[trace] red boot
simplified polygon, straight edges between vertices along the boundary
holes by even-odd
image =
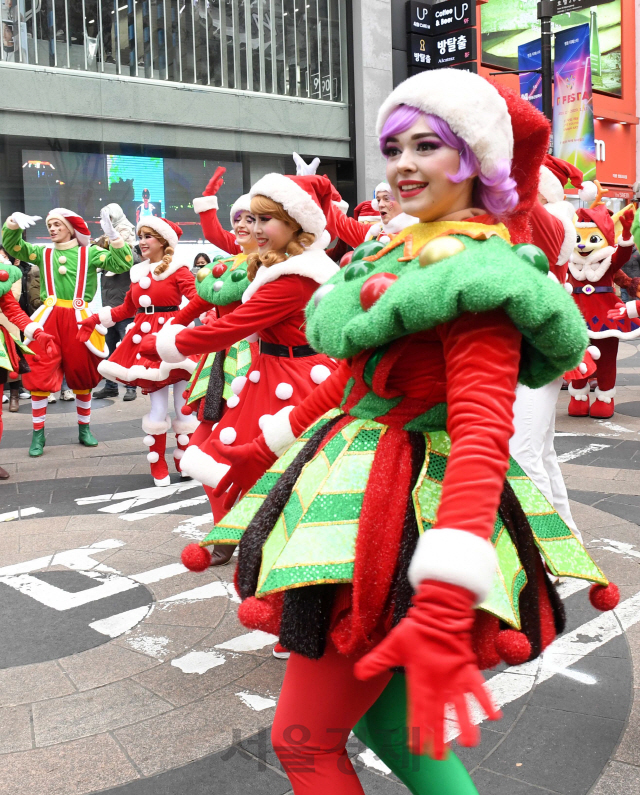
[[[170,485],[170,479],[168,467],[165,459],[166,443],[166,433],[170,426],[170,422],[168,418],[163,422],[159,422],[150,420],[149,415],[145,415],[142,420],[142,426],[147,435],[144,438],[144,443],[150,448],[147,456],[154,482],[156,486],[166,486]]]
[[[585,387],[578,388],[574,387],[573,383],[569,383],[568,390],[571,396],[568,411],[569,416],[578,417],[585,417],[589,416],[589,398],[590,388],[588,382]]]
[[[615,388],[605,391],[601,391],[599,387],[596,387],[595,394],[595,399],[590,408],[590,416],[593,418],[604,419],[608,419],[612,417],[615,411],[614,398],[616,392]]]
[[[174,463],[177,472],[182,474],[181,466],[180,462],[190,442],[193,433],[199,424],[196,418],[184,416],[180,418],[177,417],[173,419],[172,424],[173,429],[176,435],[176,442],[177,446],[173,453]]]

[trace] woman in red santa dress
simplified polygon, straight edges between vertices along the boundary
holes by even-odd
[[[227,409],[205,443],[189,451],[190,472],[210,488],[217,488],[230,466],[223,451],[253,440],[272,415],[285,408],[292,409],[336,368],[336,363],[328,357],[313,350],[306,341],[304,309],[314,291],[339,270],[320,246],[324,242],[326,221],[318,196],[327,194],[326,178],[314,176],[296,177],[269,173],[251,188],[251,211],[255,219],[254,232],[259,252],[249,256],[247,271],[249,283],[242,297],[242,305],[213,323],[190,329],[175,323],[167,323],[156,337],[149,335],[140,348],[144,356],[158,354],[167,365],[183,361],[185,357],[224,349],[245,338],[259,333],[259,352],[247,375],[236,379],[233,385],[234,394],[227,402]],[[242,488],[238,487],[225,496],[224,511],[231,507]],[[219,439],[223,452],[215,447]]]
[[[141,254],[145,259],[131,268],[130,274],[132,285],[120,307],[105,307],[79,324],[78,339],[87,338],[98,323],[108,328],[123,319],[134,316],[133,324],[110,358],[102,361],[99,367],[101,375],[128,385],[140,387],[144,393],[150,395],[152,409],[142,420],[142,427],[145,433],[144,442],[150,449],[147,456],[156,487],[170,485],[169,471],[165,458],[167,432],[172,426],[178,443],[173,457],[176,470],[180,472],[180,458],[198,424],[198,419],[184,416],[181,411],[185,401],[183,394],[188,380],[196,367],[196,361],[185,356],[170,364],[147,360],[140,351],[143,339],[161,330],[178,312],[183,296],[190,300],[196,296],[194,277],[187,263],[175,256],[182,230],[178,225],[165,218],[146,216],[139,222],[137,229]],[[172,422],[168,416],[169,388],[173,384],[173,400],[176,415]]]

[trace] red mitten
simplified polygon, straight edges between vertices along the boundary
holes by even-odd
[[[99,322],[99,314],[94,313],[79,323],[76,338],[79,342],[85,342],[89,339]]]
[[[205,196],[215,196],[217,193],[224,183],[223,176],[226,172],[226,168],[219,166],[205,188],[202,195]]]
[[[479,731],[471,721],[466,700],[466,694],[473,694],[491,721],[501,717],[485,687],[485,681],[478,668],[472,645],[475,595],[465,588],[433,580],[423,580],[413,599],[413,604],[407,614],[380,644],[355,665],[355,675],[361,679],[369,679],[394,667],[404,666],[406,671],[409,710],[408,725],[412,753],[421,754],[426,744],[435,760],[442,760],[445,756],[444,728],[446,704],[452,703],[456,712],[460,728],[459,743],[464,746],[475,746],[479,740]]]
[[[608,320],[617,320],[626,317],[627,313],[627,306],[621,302],[616,304],[616,306],[608,310],[607,314]]]
[[[620,220],[622,227],[622,236],[623,240],[629,240],[631,237],[631,227],[633,223],[635,212],[631,209],[626,210],[620,218]]]
[[[54,337],[46,332],[42,329],[35,329],[34,338],[45,351],[49,357],[53,358],[57,355],[58,349]]]
[[[144,337],[139,346],[138,351],[142,356],[152,361],[161,361],[161,357],[158,355],[156,347],[157,343],[155,334],[149,334]]]
[[[228,460],[231,464],[230,468],[220,481],[213,494],[214,498],[226,493],[223,506],[226,510],[230,510],[241,493],[246,493],[275,461],[277,457],[268,447],[262,434],[249,443],[237,446],[225,445],[216,440],[211,443],[214,450],[223,458]]]

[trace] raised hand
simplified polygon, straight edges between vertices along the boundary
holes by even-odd
[[[14,212],[11,217],[11,220],[23,231],[28,228],[34,226],[37,220],[41,220],[42,216],[32,216],[19,212]]]
[[[300,176],[303,175],[315,175],[321,162],[317,156],[311,163],[307,164],[299,154],[293,151],[293,158],[296,165],[296,175]]]
[[[121,237],[114,227],[109,214],[107,207],[102,207],[100,214],[100,225],[105,235],[112,241],[116,240]]]
[[[205,196],[215,196],[224,183],[223,176],[226,172],[226,167],[219,166],[209,181],[202,195]]]
[[[631,229],[634,221],[635,213],[633,209],[629,208],[623,214],[620,218],[620,220],[622,227],[622,236],[623,240],[629,240],[631,237]]]

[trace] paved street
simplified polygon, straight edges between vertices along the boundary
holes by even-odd
[[[179,564],[180,549],[189,541],[202,538],[211,524],[207,501],[199,484],[173,476],[171,488],[153,488],[139,424],[149,400],[139,396],[135,402],[95,401],[92,427],[101,444],[93,451],[78,446],[74,403],[50,406],[45,457],[30,461],[27,452],[31,423],[29,404],[23,400],[19,414],[6,414],[0,461],[12,477],[0,486],[0,673],[0,793],[15,795],[82,795],[99,792],[111,795],[188,795],[223,794],[281,795],[292,792],[269,744],[269,730],[286,663],[272,658],[273,636],[246,630],[237,619],[238,599],[232,586],[235,563],[195,576]],[[567,392],[560,396],[556,442],[576,520],[593,555],[622,592],[617,614],[598,614],[590,605],[582,583],[562,582],[568,617],[568,629],[542,660],[516,668],[500,668],[487,677],[505,718],[497,724],[482,723],[482,745],[473,749],[457,749],[482,795],[640,795],[640,697],[634,703],[640,672],[640,348],[624,343],[620,351],[617,412],[612,421],[575,420],[566,416]],[[371,753],[353,739],[350,745],[367,795],[392,795],[406,791]]]

